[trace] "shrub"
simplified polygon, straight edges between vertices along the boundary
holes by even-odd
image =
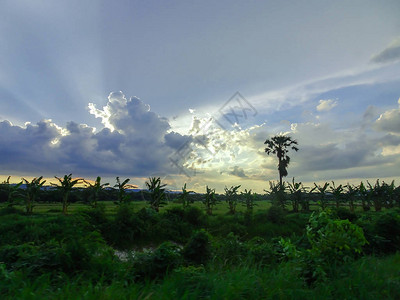
[[[393,210],[384,213],[379,216],[376,220],[374,225],[376,235],[384,239],[380,246],[380,250],[385,253],[393,253],[400,250],[400,216],[397,211]]]
[[[333,210],[333,213],[337,215],[338,218],[342,220],[346,220],[346,219],[352,222],[356,221],[358,217],[355,213],[345,208],[341,207],[338,208]]]
[[[126,204],[123,204],[118,207],[115,218],[111,223],[108,229],[105,229],[105,235],[108,241],[112,244],[118,248],[127,248],[133,245],[136,240],[141,236],[144,231],[144,224],[143,220],[136,215],[132,210],[130,206]]]
[[[203,211],[199,208],[193,206],[187,207],[184,211],[184,221],[198,228],[199,227],[204,226],[206,223],[206,217]]]
[[[135,275],[138,279],[153,279],[162,278],[170,271],[181,264],[182,261],[179,247],[177,245],[170,242],[163,242],[158,248],[153,251],[139,253],[134,256],[133,261],[133,271]]]
[[[234,263],[236,264],[241,261],[246,257],[247,251],[245,244],[240,240],[238,236],[231,232],[224,238],[218,241],[216,245],[216,259],[217,259],[224,264],[230,264]]]
[[[23,214],[24,212],[20,209],[18,209],[12,206],[9,206],[5,207],[1,209],[0,210],[0,216],[8,215],[13,214]]]
[[[311,249],[304,251],[301,256],[303,264],[303,274],[307,282],[311,284],[316,281],[321,281],[325,280],[336,265],[347,263],[351,261],[361,254],[363,246],[367,243],[362,228],[352,223],[348,220],[334,220],[329,210],[317,214],[313,213],[310,217],[307,229],[307,237],[311,245]]]
[[[286,212],[285,211],[281,206],[273,205],[267,210],[266,219],[269,221],[276,224],[283,224],[285,221]]]
[[[193,233],[189,240],[183,249],[182,253],[185,260],[190,264],[197,264],[197,265],[201,264],[205,265],[211,257],[212,253],[212,249],[209,234],[205,230],[201,230]]]
[[[277,253],[275,250],[273,244],[269,243],[264,239],[260,237],[255,237],[245,243],[247,250],[249,261],[262,267],[271,265],[277,262]]]

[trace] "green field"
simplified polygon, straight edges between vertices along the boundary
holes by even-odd
[[[0,294],[2,299],[265,299],[400,299],[400,212],[397,189],[391,194],[370,193],[371,198],[343,197],[340,202],[328,194],[295,194],[277,192],[267,195],[237,194],[235,188],[227,189],[226,195],[217,195],[210,189],[204,194],[184,196],[178,194],[166,196],[164,192],[156,189],[145,195],[148,201],[143,201],[140,193],[128,193],[124,190],[108,190],[94,202],[90,189],[68,190],[68,200],[61,190],[44,191],[36,189],[38,197],[29,203],[29,193],[4,184],[0,190]]]

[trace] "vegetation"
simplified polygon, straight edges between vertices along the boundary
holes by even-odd
[[[70,175],[65,175],[63,179],[60,178],[56,176],[55,177],[59,182],[60,185],[57,185],[53,184],[54,186],[62,192],[62,201],[63,209],[62,207],[63,214],[67,214],[67,209],[69,204],[68,199],[69,201],[69,196],[74,186],[82,181],[82,179],[77,179],[73,180],[72,178],[72,174],[68,174]]]
[[[150,204],[151,208],[158,212],[160,207],[161,206],[165,204],[166,204],[166,195],[165,190],[166,184],[162,184],[161,181],[160,177],[150,177],[148,181],[146,183],[147,188],[150,193]]]
[[[288,173],[287,169],[290,162],[290,158],[287,154],[290,148],[291,149],[297,152],[299,149],[295,146],[299,144],[297,141],[292,139],[290,136],[282,135],[278,135],[271,138],[272,139],[268,139],[263,143],[267,145],[265,151],[268,155],[272,154],[276,154],[278,160],[279,182],[281,186],[283,182],[283,177],[287,177]]]
[[[311,189],[293,179],[291,183],[271,183],[272,190],[266,195],[257,195],[248,190],[240,191],[240,185],[227,188],[222,196],[207,186],[205,194],[188,193],[185,185],[182,193],[170,194],[170,200],[159,195],[168,193],[158,178],[149,179],[149,195],[154,192],[154,199],[161,199],[165,204],[156,209],[152,202],[142,201],[141,193],[128,189],[126,179],[115,189],[106,189],[100,177],[86,188],[72,189],[74,180],[68,174],[66,182],[70,182],[69,196],[66,203],[70,204],[69,215],[63,214],[65,189],[60,185],[53,189],[44,189],[42,177],[26,182],[26,187],[18,186],[15,191],[36,205],[34,210],[28,210],[16,202],[10,208],[8,198],[9,185],[0,185],[0,294],[3,299],[25,298],[62,299],[98,298],[109,299],[145,298],[150,299],[197,299],[202,298],[221,299],[265,298],[294,299],[381,299],[398,299],[400,295],[398,268],[400,261],[400,189],[392,184],[381,183],[339,186],[334,183],[316,185]],[[229,205],[218,205],[224,201]]]

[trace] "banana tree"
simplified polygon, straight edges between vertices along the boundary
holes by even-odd
[[[195,193],[192,191],[187,191],[186,184],[186,182],[182,188],[182,192],[179,196],[178,198],[182,203],[183,204],[183,208],[185,208],[189,207],[190,203],[193,203],[194,200],[188,196],[192,193]]]
[[[339,208],[341,203],[342,201],[343,203],[343,193],[344,189],[342,184],[336,187],[334,181],[332,181],[332,185],[330,188],[330,190],[332,194],[336,204],[336,208]]]
[[[326,209],[328,205],[327,197],[327,190],[330,184],[328,182],[324,182],[326,183],[322,186],[318,185],[315,183],[314,182],[315,187],[318,192],[319,196],[319,200],[318,203],[321,207],[323,211],[324,210]]]
[[[372,199],[375,211],[381,211],[384,201],[384,189],[381,185],[379,181],[379,179],[377,179],[377,180],[374,186],[373,186],[367,181],[368,186],[372,193]]]
[[[358,188],[361,198],[362,207],[364,211],[369,211],[371,206],[371,200],[373,195],[373,191],[370,187],[369,189],[365,186],[363,182],[361,182]]]
[[[157,212],[159,212],[159,208],[163,205],[166,204],[166,195],[165,190],[166,184],[161,184],[161,178],[159,177],[150,177],[148,182],[147,180],[146,185],[150,193],[150,204],[151,208],[155,210]]]
[[[79,178],[77,179],[73,179],[71,174],[68,175],[66,175],[62,178],[55,176],[54,177],[59,181],[59,185],[55,184],[52,183],[52,185],[62,192],[62,196],[63,214],[67,214],[67,209],[69,205],[69,201],[68,203],[70,193],[75,185],[80,183],[84,180]]]
[[[388,184],[384,182],[382,182],[382,187],[384,190],[384,204],[386,208],[392,208],[394,205],[395,199],[395,191],[394,180],[390,183],[392,184]]]
[[[90,205],[94,208],[96,208],[97,204],[98,201],[101,193],[105,187],[109,186],[109,183],[105,183],[101,184],[101,178],[102,177],[98,176],[93,184],[85,180],[84,181],[86,185],[90,192],[89,201]]]
[[[20,186],[24,183],[22,181],[16,184],[11,184],[10,181],[11,176],[8,176],[7,180],[0,184],[1,189],[4,191],[7,196],[7,206],[10,207],[14,206],[18,202],[22,195],[20,189],[19,190]]]
[[[129,199],[130,199],[129,195],[127,195],[126,190],[127,189],[137,188],[135,187],[137,186],[133,185],[127,183],[131,180],[129,178],[125,179],[122,183],[119,178],[120,177],[116,177],[116,182],[117,182],[114,186],[115,189],[117,189],[117,202],[113,202],[118,205],[129,203]]]
[[[247,207],[246,208],[248,213],[252,213],[253,211],[254,206],[258,205],[255,202],[257,195],[256,193],[252,193],[252,192],[251,188],[250,190],[245,189],[243,193],[242,191],[241,194],[244,199],[243,201],[242,199],[242,204]]]
[[[228,189],[229,188],[225,187],[225,200],[228,204],[229,212],[231,214],[235,214],[236,212],[236,208],[238,200],[238,196],[237,192],[241,185],[237,185],[239,186],[232,186]]]
[[[217,204],[217,200],[216,196],[215,189],[212,189],[207,186],[206,187],[206,192],[205,196],[202,200],[202,202],[205,206],[206,208],[206,212],[208,215],[212,215],[212,211],[214,206]]]
[[[297,212],[299,211],[299,207],[301,204],[302,208],[307,210],[306,206],[304,203],[306,200],[304,196],[304,190],[305,190],[302,183],[300,182],[296,183],[294,178],[293,176],[292,183],[288,183],[288,187],[290,192],[290,197],[292,202],[293,212]]]
[[[37,178],[33,178],[30,182],[24,178],[23,179],[26,185],[26,199],[25,203],[26,207],[26,211],[28,214],[32,214],[34,205],[33,205],[37,198],[46,180],[42,181],[43,177],[44,176],[41,176]]]
[[[286,206],[286,191],[287,187],[285,182],[276,184],[272,181],[269,181],[270,188],[269,192],[268,190],[264,190],[271,198],[272,205],[280,206],[284,210]]]
[[[358,192],[358,188],[354,186],[353,186],[348,183],[346,186],[347,190],[345,195],[349,204],[349,208],[351,212],[354,212],[355,208],[354,199]]]

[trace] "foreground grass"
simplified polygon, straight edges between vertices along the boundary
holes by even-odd
[[[162,281],[154,281],[143,283],[132,283],[116,280],[100,280],[96,282],[89,281],[79,276],[72,278],[62,278],[56,285],[47,274],[33,280],[24,277],[24,273],[2,273],[2,299],[400,299],[400,253],[385,258],[365,257],[349,265],[338,269],[337,276],[326,283],[322,283],[309,287],[297,277],[295,265],[288,263],[282,264],[276,269],[269,270],[244,265],[223,270],[212,269],[208,270],[201,269],[194,272],[174,272],[170,274]]]

